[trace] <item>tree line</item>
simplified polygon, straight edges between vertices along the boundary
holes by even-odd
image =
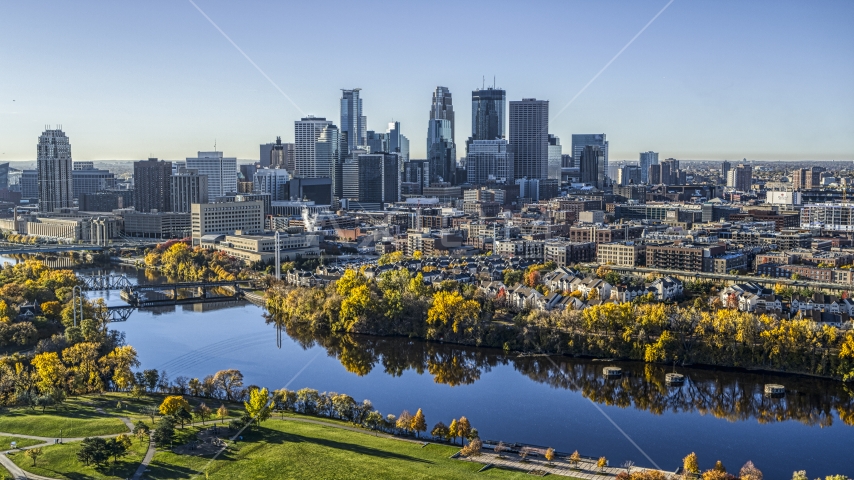
[[[633,302],[592,305],[582,310],[526,311],[514,315],[500,299],[486,297],[473,286],[447,281],[432,287],[425,285],[420,272],[412,276],[406,269],[390,270],[371,278],[362,271],[349,269],[338,280],[324,287],[296,287],[277,283],[268,290],[266,306],[270,316],[269,321],[277,326],[318,335],[351,334],[402,336],[527,352],[564,354],[637,360],[654,363],[702,364],[719,366],[757,368],[815,375],[850,381],[854,379],[854,331],[843,331],[828,325],[819,326],[806,319],[788,319],[770,315],[759,315],[728,308],[709,308],[700,300],[687,307],[657,303]]]

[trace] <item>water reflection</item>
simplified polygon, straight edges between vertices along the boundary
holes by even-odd
[[[756,419],[760,423],[795,421],[811,426],[828,427],[838,418],[848,425],[854,425],[854,393],[846,384],[822,379],[751,372],[725,371],[697,368],[680,368],[679,372],[687,377],[682,386],[666,385],[665,376],[673,367],[633,362],[605,362],[566,357],[553,357],[506,354],[496,350],[426,342],[403,338],[344,335],[319,335],[268,319],[268,323],[280,328],[304,348],[322,347],[351,373],[364,376],[380,366],[387,375],[400,376],[407,370],[430,374],[435,382],[454,386],[472,384],[497,365],[510,365],[517,371],[535,381],[557,388],[581,393],[584,397],[601,404],[641,410],[661,415],[667,412],[695,412],[734,422]],[[787,393],[783,398],[772,398],[764,395],[764,384],[777,383],[786,385]],[[607,379],[602,374],[602,368],[609,365],[620,366],[624,372],[620,379]]]

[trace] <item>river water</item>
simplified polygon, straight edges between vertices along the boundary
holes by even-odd
[[[429,426],[466,415],[483,438],[555,447],[559,451],[607,457],[614,466],[630,460],[641,466],[657,466],[671,472],[681,465],[681,458],[692,451],[698,453],[701,468],[708,469],[720,458],[731,473],[750,459],[771,479],[789,479],[795,470],[806,469],[810,479],[840,472],[854,477],[854,426],[844,424],[843,417],[854,424],[854,387],[832,381],[793,376],[693,368],[678,368],[688,379],[683,387],[667,387],[662,379],[673,367],[651,366],[633,362],[600,362],[562,357],[522,357],[491,350],[421,342],[398,338],[354,337],[339,339],[308,339],[294,332],[284,332],[278,347],[276,329],[265,321],[263,309],[248,303],[235,304],[182,306],[155,311],[135,311],[128,321],[110,326],[126,333],[127,342],[136,348],[143,367],[165,370],[172,379],[178,376],[200,377],[233,367],[244,373],[246,385],[296,389],[307,387],[350,394],[358,401],[367,398],[384,414],[423,409]],[[762,393],[765,383],[780,383],[788,387],[785,398],[766,398]],[[625,375],[620,380],[607,380],[600,374],[606,365],[621,365]],[[140,283],[162,280],[129,268],[121,271]],[[123,304],[117,291],[89,293],[104,297],[111,306]]]

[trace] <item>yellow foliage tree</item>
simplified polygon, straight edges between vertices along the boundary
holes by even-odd
[[[250,396],[248,401],[244,402],[244,406],[248,415],[252,418],[256,419],[258,424],[270,417],[270,395],[267,388],[253,388],[250,392]]]
[[[692,452],[683,459],[683,471],[693,474],[699,474],[700,472],[698,461],[696,453]]]
[[[425,417],[421,409],[419,408],[414,416],[412,417],[410,430],[416,432],[416,436],[420,436],[420,432],[423,432],[427,430],[427,425]]]
[[[140,363],[137,358],[137,354],[134,348],[129,345],[117,347],[107,355],[98,360],[105,372],[111,372],[113,382],[118,390],[127,390],[134,384],[134,377],[131,368],[138,367]]]
[[[454,333],[459,333],[461,328],[465,323],[476,319],[480,311],[480,306],[478,302],[474,300],[466,300],[458,291],[451,292],[439,291],[434,294],[432,304],[428,312],[427,322],[430,327],[435,330],[450,325]]]
[[[159,407],[159,412],[163,415],[175,415],[182,409],[190,413],[190,406],[186,399],[181,396],[167,396],[163,401]]]
[[[59,355],[55,352],[47,352],[36,355],[31,362],[35,369],[38,380],[37,385],[40,391],[44,394],[51,394],[62,390],[64,385],[67,374],[67,370],[60,360]]]

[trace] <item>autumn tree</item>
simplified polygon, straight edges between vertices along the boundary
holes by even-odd
[[[222,405],[217,409],[217,415],[221,421],[221,423],[223,423],[225,418],[228,417],[229,413],[227,408],[226,408],[224,404],[220,404]]]
[[[413,420],[414,417],[406,410],[404,410],[397,419],[396,423],[396,427],[401,430],[406,434],[408,434],[412,426]]]
[[[431,435],[435,438],[438,438],[446,441],[449,437],[449,430],[447,426],[442,422],[438,422],[431,431]]]
[[[600,468],[600,472],[604,472],[604,468],[608,465],[608,462],[606,457],[603,456],[598,459],[597,463],[597,467]]]
[[[160,414],[166,416],[174,416],[181,410],[190,411],[190,404],[181,396],[167,396],[163,401],[159,407]]]
[[[434,294],[432,304],[428,312],[427,323],[430,328],[428,335],[433,338],[441,337],[444,328],[450,326],[453,333],[460,333],[460,331],[466,329],[469,323],[478,319],[480,308],[480,304],[474,300],[467,300],[458,292],[449,292],[439,291]]]
[[[203,401],[194,409],[194,413],[205,425],[207,419],[211,417],[212,412],[211,408],[207,406]]]
[[[568,459],[571,464],[576,468],[581,460],[581,456],[577,450],[572,453]]]
[[[526,461],[528,456],[532,453],[532,451],[531,447],[525,446],[519,450],[520,461]]]
[[[32,365],[35,369],[38,380],[37,385],[39,389],[43,394],[50,395],[62,391],[65,381],[67,375],[67,371],[56,352],[45,352],[35,356],[31,362]]]
[[[739,476],[740,480],[763,480],[763,475],[761,471],[757,468],[755,466],[752,461],[748,461],[739,471]]]
[[[465,446],[460,450],[460,454],[465,457],[480,456],[482,448],[482,443],[480,439],[475,439]]]
[[[453,419],[448,428],[448,438],[451,440],[452,444],[455,444],[455,439],[459,436],[458,425],[457,419]]]
[[[508,447],[501,441],[499,441],[497,445],[494,447],[493,452],[497,454],[499,458],[503,457],[502,453],[508,450]]]
[[[461,441],[469,437],[472,431],[472,428],[469,422],[465,416],[462,416],[457,424],[457,433],[460,438],[461,436]]]
[[[250,392],[249,400],[243,403],[247,414],[252,418],[256,419],[258,424],[259,424],[270,417],[270,396],[267,388],[253,388]]]
[[[37,466],[36,465],[37,458],[41,456],[43,452],[41,448],[33,448],[25,451],[25,455],[29,458],[33,460],[33,466]]]
[[[139,366],[140,363],[137,357],[137,353],[133,347],[127,345],[125,346],[117,347],[111,352],[99,360],[99,364],[104,368],[112,372],[112,381],[117,389],[123,391],[129,389],[134,383],[134,376],[131,369]]]
[[[698,459],[696,453],[692,452],[683,458],[683,471],[695,475],[701,473],[698,465]]]
[[[555,457],[555,451],[553,448],[549,447],[550,448],[547,448],[544,454],[544,458],[551,464]]]
[[[726,473],[726,469],[720,460],[717,460],[713,468],[713,470],[719,472]]]
[[[414,416],[412,417],[410,429],[415,432],[417,437],[420,437],[420,432],[424,432],[427,430],[427,426],[425,417],[421,409],[419,408]]]

